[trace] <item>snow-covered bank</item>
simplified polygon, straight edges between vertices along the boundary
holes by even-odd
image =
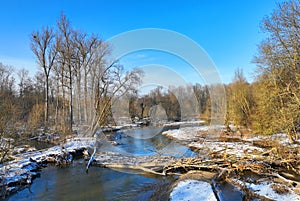
[[[239,135],[235,132],[231,134],[224,132],[224,127],[219,126],[219,131],[222,135],[217,134],[218,137],[211,137],[215,134],[209,131],[213,128],[206,126],[191,127],[164,131],[163,135],[178,141],[186,145],[198,153],[197,158],[179,162],[176,166],[181,166],[185,168],[190,167],[207,169],[211,168],[218,171],[219,176],[217,178],[216,183],[223,181],[239,188],[243,196],[250,196],[251,199],[257,198],[275,200],[300,200],[300,184],[297,178],[300,171],[299,160],[299,156],[300,144],[289,144],[286,134],[278,134],[271,136],[256,136],[248,134],[245,136]],[[196,189],[200,184],[192,183],[185,189]],[[177,200],[184,200],[179,196]],[[206,164],[210,164],[209,168],[208,167]],[[237,182],[230,182],[235,180]]]
[[[81,153],[89,147],[93,147],[96,142],[94,138],[74,138],[76,139],[69,140],[62,146],[55,146],[51,148],[42,150],[23,153],[17,154],[13,156],[15,160],[5,163],[0,166],[0,182],[1,196],[4,197],[8,195],[13,192],[17,191],[25,185],[30,185],[33,179],[40,175],[39,174],[38,171],[48,163],[55,163],[53,164],[62,163],[67,163],[72,161],[74,156],[83,154]]]
[[[163,124],[164,127],[179,126],[198,126],[205,123],[205,121],[203,120],[196,120],[194,121],[186,121],[174,122],[170,122]]]
[[[176,140],[189,142],[192,141],[196,141],[203,138],[207,138],[205,139],[211,138],[215,139],[215,138],[220,136],[220,134],[224,129],[225,131],[225,127],[221,125],[217,125],[213,126],[199,126],[187,127],[183,127],[179,129],[168,130],[163,132],[162,134],[170,138],[172,138]]]
[[[202,153],[210,154],[213,153],[218,153],[219,155],[234,156],[238,158],[245,156],[250,156],[254,158],[259,157],[264,157],[261,155],[267,151],[268,149],[256,146],[257,142],[266,141],[273,141],[279,144],[284,146],[288,146],[292,148],[299,147],[299,144],[289,144],[288,140],[285,134],[278,134],[271,136],[247,136],[243,137],[239,136],[220,136],[220,133],[224,130],[225,126],[214,126],[213,128],[209,126],[199,126],[195,127],[185,127],[183,128],[165,131],[162,134],[168,137],[176,140],[181,142],[186,145],[192,149],[200,151]],[[215,128],[216,132],[210,132]]]
[[[300,200],[300,196],[299,195],[295,193],[290,191],[288,187],[281,184],[277,184],[269,182],[263,182],[259,184],[247,183],[246,182],[246,186],[255,192],[259,195],[273,200],[288,201],[298,201]],[[280,188],[281,190],[278,189]]]
[[[242,181],[237,179],[233,179],[233,182],[238,185],[249,190],[254,192],[258,198],[259,197],[264,198],[270,200],[291,201],[300,201],[300,195],[291,190],[290,187],[287,186],[283,184],[278,183],[271,181],[267,181],[252,183]]]
[[[188,142],[197,140],[202,136],[198,135],[198,131],[202,131],[206,132],[207,131],[206,126],[202,126],[204,127],[186,127],[178,129],[171,130],[165,131],[162,134],[168,137],[176,140]]]

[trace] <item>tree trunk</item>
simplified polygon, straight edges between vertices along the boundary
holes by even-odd
[[[70,65],[69,66],[69,94],[70,92],[69,97],[69,130],[72,134],[73,117],[73,94],[72,91],[73,93],[73,88],[72,84],[73,86],[72,77],[72,69]]]
[[[78,120],[77,120],[79,125],[80,125],[82,120],[81,107],[81,76],[80,69],[77,76],[77,111],[78,109],[77,114],[77,116]]]
[[[84,108],[83,106],[84,110],[84,120],[86,124],[89,120],[88,119],[88,99],[87,101],[88,94],[87,89],[88,91],[87,86],[87,74],[85,71],[84,78]]]
[[[292,129],[288,129],[287,134],[289,141],[291,144],[295,144],[298,139],[298,134]]]
[[[56,84],[56,99],[55,114],[55,130],[59,129],[58,128],[58,122],[59,124],[58,120],[59,104],[59,78],[57,74],[56,77],[57,75]]]
[[[46,84],[45,89],[45,127],[46,129],[48,125],[49,109],[49,76],[46,76],[45,79],[45,86]]]

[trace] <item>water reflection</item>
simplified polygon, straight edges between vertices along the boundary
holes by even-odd
[[[164,130],[164,128],[152,127],[145,127],[143,128],[135,129],[124,132],[122,131],[117,132],[113,135],[113,139],[120,144],[114,149],[120,152],[125,153],[136,155],[154,155],[158,154],[172,156],[176,157],[187,156],[193,156],[196,154],[186,147],[170,139],[165,137],[161,134]]]
[[[51,166],[42,170],[41,177],[34,180],[31,186],[11,196],[8,200],[12,201],[23,200],[37,200],[41,201],[52,200],[102,200],[148,200],[153,193],[161,186],[167,186],[164,184],[172,182],[173,178],[150,175],[145,175],[137,174],[131,170],[121,172],[97,167],[91,167],[88,174],[85,173],[85,162],[78,160],[71,165],[66,167],[57,167]],[[154,155],[158,153],[163,155],[182,156],[182,154],[190,155],[194,153],[184,147],[161,135],[162,129],[160,128],[147,127],[128,131],[113,133],[112,138],[121,144],[117,146],[113,146],[108,143],[104,146],[98,147],[98,150],[105,151],[105,149],[136,155]]]
[[[165,183],[171,182],[172,178],[166,177],[159,177],[151,175],[144,175],[125,173],[97,167],[92,167],[87,175],[83,164],[78,161],[70,166],[61,168],[52,166],[43,170],[42,176],[34,181],[30,188],[27,188],[15,194],[8,199],[9,201],[30,200],[38,200],[42,201],[51,200],[90,200],[138,200],[148,200],[156,187]]]

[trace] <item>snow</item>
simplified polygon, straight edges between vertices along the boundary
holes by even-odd
[[[284,133],[275,134],[271,136],[248,136],[241,139],[237,138],[237,142],[226,142],[218,141],[218,138],[210,138],[212,134],[217,133],[213,130],[219,131],[225,128],[224,126],[220,125],[216,125],[212,126],[203,126],[189,127],[185,127],[178,129],[164,131],[162,134],[166,136],[180,141],[187,142],[189,147],[208,151],[206,153],[213,152],[217,152],[221,154],[234,155],[237,157],[242,157],[246,155],[250,155],[254,158],[258,157],[262,157],[261,153],[263,153],[268,149],[261,148],[253,145],[253,142],[257,141],[266,140],[273,140],[284,146],[295,147],[299,147],[300,141],[299,139],[299,144],[290,144],[287,137]],[[228,139],[235,137],[227,136]]]
[[[54,163],[56,157],[60,156],[64,156],[64,154],[69,153],[75,152],[78,150],[86,149],[94,146],[96,142],[96,138],[74,138],[76,139],[69,140],[62,146],[55,146],[48,149],[41,150],[18,154],[13,156],[17,159],[3,164],[3,166],[0,166],[0,178],[5,178],[0,181],[0,189],[5,186],[7,192],[18,190],[18,186],[9,187],[9,186],[21,184],[25,183],[31,183],[33,178],[38,174],[37,172],[40,167],[43,167],[40,165],[48,160],[46,159],[54,158]]]
[[[183,180],[185,181],[180,181],[177,185],[172,191],[170,195],[170,200],[173,201],[200,201],[198,200],[205,201],[217,201],[211,186],[209,183],[201,181],[195,180]]]
[[[165,131],[162,134],[181,141],[194,140],[198,139],[197,131],[208,131],[208,127],[206,126],[202,126],[200,127],[186,127],[178,129],[171,130]]]
[[[189,147],[200,149],[208,149],[211,151],[209,152],[214,152],[225,153],[230,155],[234,155],[237,157],[241,157],[245,155],[245,154],[249,154],[249,155],[253,154],[253,157],[257,157],[255,156],[262,157],[256,153],[263,153],[265,149],[254,146],[253,146],[244,142],[217,142],[209,141],[205,141],[200,143],[198,142],[193,142],[189,144]]]
[[[219,138],[212,139],[207,136],[211,127],[209,126],[201,126],[199,127],[192,127],[166,131],[163,134],[171,138],[185,142],[187,142],[189,147],[198,149],[200,153],[206,156],[210,153],[214,153],[218,154],[218,157],[227,156],[234,156],[238,158],[247,157],[251,156],[252,159],[266,157],[261,154],[268,150],[268,148],[262,148],[253,145],[255,141],[268,140],[274,140],[283,145],[292,147],[300,145],[290,145],[285,134],[276,134],[272,136],[249,136],[242,138],[235,137],[225,136],[228,140],[220,141],[224,138],[217,139]],[[174,188],[171,194],[171,200],[209,200],[208,194],[205,190],[211,186],[208,183],[197,181],[185,181],[182,183],[180,182],[177,187]],[[280,194],[273,189],[272,186],[275,182],[268,181],[256,184],[239,181],[245,184],[248,189],[250,189],[259,195],[273,200],[300,201],[300,195],[296,194],[292,188],[279,184],[275,185],[282,185],[284,189],[288,189],[287,193]],[[202,187],[198,184],[198,182],[201,182]],[[200,197],[203,195],[207,197]]]
[[[167,123],[163,124],[164,127],[169,126],[179,126],[186,125],[184,126],[189,125],[197,125],[205,123],[205,121],[203,120],[196,120],[194,121],[189,121],[175,122]]]
[[[266,150],[252,145],[252,140],[250,139],[245,140],[237,142],[225,142],[217,141],[217,139],[209,140],[208,131],[211,129],[222,129],[222,126],[201,126],[197,127],[189,127],[172,130],[164,131],[162,134],[180,141],[189,141],[188,147],[193,148],[204,150],[207,150],[207,153],[216,152],[223,154],[225,153],[229,155],[234,155],[237,157],[241,157],[246,154],[253,155],[253,157],[261,157],[259,153],[262,153]]]
[[[169,130],[163,132],[162,134],[172,138],[174,138],[181,141],[194,141],[199,139],[200,138],[204,138],[214,137],[218,136],[218,131],[222,131],[225,127],[222,125],[215,125],[213,126],[199,126],[187,127],[183,127],[179,129]],[[215,135],[217,136],[212,136],[212,134]]]
[[[256,184],[250,183],[246,183],[246,186],[254,191],[258,194],[262,196],[264,196],[270,199],[284,201],[300,201],[300,196],[295,193],[290,191],[289,193],[283,194],[279,194],[274,191],[271,186],[273,184],[269,182],[262,182],[264,183]]]
[[[63,146],[65,146],[63,147],[69,151],[74,151],[75,149],[86,148],[91,148],[95,146],[96,140],[95,138],[91,138],[87,137],[86,138],[80,137],[82,138],[76,138],[68,140]]]
[[[286,133],[276,133],[278,134],[268,135],[262,135],[251,137],[249,137],[246,139],[245,140],[250,142],[264,140],[271,140],[275,141],[284,146],[297,147],[299,147],[300,142],[300,138],[297,140],[295,144],[291,144],[288,138]]]

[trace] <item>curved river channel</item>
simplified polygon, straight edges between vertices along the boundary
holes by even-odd
[[[24,189],[13,195],[8,198],[9,201],[30,200],[46,201],[55,200],[79,200],[83,201],[104,200],[147,200],[151,199],[156,200],[152,197],[159,191],[172,182],[175,179],[171,177],[165,177],[147,174],[138,174],[129,170],[124,170],[120,171],[97,167],[91,167],[87,175],[85,171],[85,163],[82,158],[74,161],[72,165],[64,167],[49,166],[41,170],[41,176],[35,179],[30,187]],[[162,129],[155,127],[146,127],[144,128],[115,132],[108,137],[121,144],[116,146],[118,150],[137,155],[154,155],[158,153],[178,157],[183,155],[190,156],[195,154],[192,151],[181,145],[161,135]]]

